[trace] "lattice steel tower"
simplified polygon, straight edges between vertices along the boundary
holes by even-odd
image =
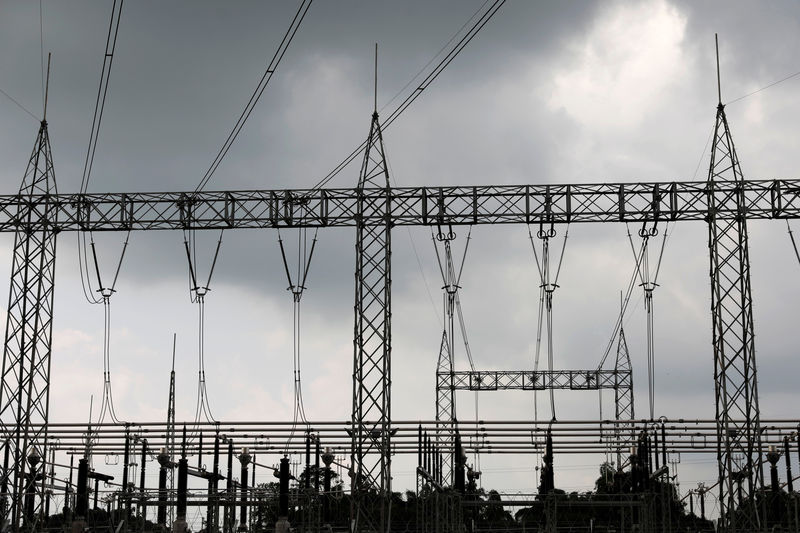
[[[355,312],[351,465],[354,531],[371,531],[385,533],[390,520],[391,471],[391,411],[390,407],[391,361],[391,197],[388,171],[378,113],[374,111],[357,188],[355,302]]]
[[[623,455],[628,453],[635,440],[635,431],[634,422],[635,416],[634,403],[632,366],[623,327],[620,328],[614,372],[615,416],[615,440],[617,463],[617,468],[621,468]]]
[[[37,225],[38,229],[20,229],[15,234],[0,394],[0,424],[14,464],[13,473],[3,472],[4,482],[9,483],[10,506],[7,513],[11,529],[17,531],[23,518],[26,526],[31,527],[41,508],[42,498],[34,497],[34,508],[28,507],[26,517],[22,517],[25,495],[36,494],[37,480],[41,479],[40,495],[44,495],[44,459],[47,455],[47,428],[49,409],[49,383],[57,226],[54,205],[46,198],[57,193],[47,123],[43,120],[20,188],[17,215],[22,223]]]
[[[719,97],[708,178],[708,216],[711,269],[713,340],[718,452],[720,507],[723,526],[726,531],[759,531],[761,523],[754,498],[763,478],[761,467],[761,441],[756,371],[748,242],[746,201],[743,187],[744,181],[719,91],[719,64],[717,58],[718,92]],[[721,210],[732,210],[736,216],[717,217]],[[739,502],[737,497],[737,480],[745,493]]]
[[[434,238],[443,243],[444,261],[437,252],[443,279],[444,326],[436,370],[436,403],[435,420],[444,423],[436,426],[436,445],[443,451],[440,469],[441,484],[450,487],[453,481],[453,453],[449,450],[454,450],[457,422],[454,371],[455,343],[455,330],[454,325],[457,306],[461,309],[458,294],[461,270],[454,264],[451,243],[455,238],[455,233],[451,230],[444,234],[440,227],[439,234]]]

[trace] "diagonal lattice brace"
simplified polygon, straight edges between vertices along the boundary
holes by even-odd
[[[436,437],[437,445],[443,450],[449,450],[454,447],[456,412],[453,354],[447,330],[443,331],[436,371],[436,421],[442,424],[437,424]],[[451,483],[453,463],[451,453],[445,452],[442,455],[442,462],[440,470],[441,483],[448,487]],[[450,330],[452,335],[452,326]]]
[[[760,531],[762,523],[755,497],[763,479],[759,406],[758,401],[746,209],[745,184],[723,106],[720,102],[717,111],[707,187],[711,287],[712,291],[711,309],[712,313],[715,389],[718,444],[717,448],[721,519],[724,530],[730,532]],[[738,214],[732,218],[723,218],[717,215],[725,209]]]
[[[615,365],[614,381],[615,399],[615,440],[618,444],[617,449],[617,467],[621,468],[623,461],[623,455],[633,444],[636,438],[634,422],[635,418],[632,365],[623,327],[620,329]],[[620,447],[619,443],[627,443]]]
[[[379,119],[376,111],[373,116],[357,189],[355,300],[355,314],[351,457],[352,517],[352,531],[389,532],[391,525],[391,413],[390,398],[391,376],[391,212],[391,191]],[[384,193],[378,196],[365,194],[365,189],[379,187]]]
[[[37,223],[37,229],[17,231],[15,237],[0,390],[0,424],[5,445],[13,463],[2,475],[1,485],[8,488],[2,499],[3,519],[7,520],[12,531],[18,531],[21,527],[33,529],[40,519],[46,484],[47,431],[49,403],[56,237],[56,210],[50,202],[32,201],[36,198],[57,193],[46,120],[42,121],[20,190],[20,197],[31,201],[19,203],[17,215],[20,220]]]

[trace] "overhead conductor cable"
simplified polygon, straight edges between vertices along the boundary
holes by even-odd
[[[490,6],[481,14],[470,28],[446,54],[443,58],[395,109],[391,112],[381,126],[384,132],[436,79],[445,69],[474,38],[504,4],[506,0],[494,0]],[[364,141],[357,147],[342,161],[312,187],[313,191],[324,187],[337,175],[364,152],[368,141]],[[485,2],[469,20],[473,20],[488,2]],[[448,43],[453,42],[455,35]],[[441,49],[437,56],[441,54]],[[417,74],[415,79],[421,74]]]
[[[274,74],[305,17],[313,0],[302,0],[287,30],[259,82],[229,134],[196,188],[195,193],[203,190],[208,183],[235,141],[255,107]]]
[[[194,230],[184,230],[184,244],[189,268],[190,302],[198,304],[198,379],[197,398],[195,418],[195,426],[199,423],[203,415],[208,422],[215,422],[208,397],[205,370],[205,297],[210,290],[210,285],[217,262],[223,239],[224,229],[220,231],[206,283],[202,286],[197,283],[197,272],[196,241]]]
[[[299,422],[308,425],[308,421],[305,412],[302,392],[301,369],[301,320],[300,303],[306,287],[306,283],[317,240],[317,231],[316,227],[309,247],[308,236],[308,228],[298,229],[296,272],[293,278],[290,268],[285,246],[279,229],[278,232],[278,241],[284,268],[287,277],[288,285],[287,290],[292,293],[293,321],[293,383],[294,399],[292,428],[286,443],[286,449],[287,453]]]
[[[548,369],[551,373],[554,369],[553,330],[552,317],[553,294],[558,287],[558,280],[563,262],[564,255],[569,235],[569,227],[566,228],[556,268],[555,275],[551,275],[550,256],[550,239],[556,237],[555,224],[551,224],[549,229],[545,229],[541,223],[536,237],[541,241],[542,249],[541,262],[538,256],[530,225],[528,227],[529,238],[540,279],[540,285],[539,314],[537,324],[537,337],[534,364],[534,372],[538,372],[542,332],[542,312],[544,308],[545,324],[547,336],[547,349]],[[556,420],[556,414],[553,388],[548,386],[549,392],[551,412],[551,420]],[[534,418],[538,421],[538,404],[536,388],[534,386]]]
[[[114,408],[111,383],[110,356],[111,310],[110,305],[111,297],[116,291],[116,286],[121,267],[128,244],[129,231],[125,239],[115,271],[114,277],[110,286],[105,286],[102,280],[100,270],[96,247],[92,237],[91,248],[98,286],[97,292],[101,295],[101,299],[104,309],[103,358],[103,368],[104,386],[102,402],[98,416],[98,424],[102,423],[107,412],[113,422],[120,423]]]
[[[649,248],[648,243],[650,238],[658,235],[657,222],[649,230],[644,224],[638,233],[642,240],[640,259],[636,261],[638,277],[644,292],[646,315],[647,339],[648,385],[650,419],[654,420],[655,406],[655,365],[653,293],[656,287],[668,233],[667,234],[668,222],[663,232],[662,241],[656,265],[653,270],[650,265]],[[629,227],[627,234],[632,252],[636,260],[636,253]]]

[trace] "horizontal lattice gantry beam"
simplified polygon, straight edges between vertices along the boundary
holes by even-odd
[[[59,231],[91,230],[96,231],[143,230],[355,226],[360,219],[369,226],[385,222],[385,209],[369,209],[370,205],[381,205],[389,196],[391,224],[398,225],[541,223],[626,222],[693,220],[706,220],[710,197],[714,195],[717,219],[739,216],[736,199],[738,194],[744,194],[744,216],[757,219],[800,217],[800,180],[762,180],[742,183],[717,182],[711,185],[706,182],[643,183],[442,187],[409,187],[386,189],[263,190],[255,191],[73,194],[21,196],[15,195],[0,196],[0,232],[49,228]],[[31,212],[52,213],[51,218],[40,217],[27,224],[24,217]],[[48,212],[42,209],[48,202],[56,208]],[[365,207],[359,211],[359,202]]]
[[[631,382],[631,371],[601,370],[561,370],[559,371],[457,371],[452,373],[452,386],[454,390],[484,391],[505,390],[547,390],[552,389],[585,390],[611,389],[629,387]],[[437,390],[448,390],[451,386],[451,373],[443,372],[437,374]]]

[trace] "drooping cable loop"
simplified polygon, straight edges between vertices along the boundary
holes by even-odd
[[[204,189],[220,165],[238,136],[271,80],[299,28],[302,23],[313,0],[302,0],[290,24],[259,82],[227,137],[194,191],[198,192]]]
[[[100,79],[96,99],[87,151],[85,158],[79,193],[86,194],[93,166],[105,104],[108,93],[109,83],[116,45],[120,21],[124,0],[113,0],[111,17],[110,17]],[[104,302],[104,297],[97,297],[93,294],[103,288],[101,283],[100,289],[96,290],[92,288],[85,232],[77,232],[79,269],[82,290],[85,298],[91,304],[99,304]]]
[[[604,351],[599,364],[596,370],[601,370],[613,348],[622,328],[625,314],[629,305],[633,290],[636,284],[644,250],[643,245],[637,254],[635,254],[635,264],[625,292],[620,312],[613,326],[612,333]]]
[[[98,425],[105,420],[105,416],[109,415],[111,420],[116,423],[121,423],[115,412],[113,400],[110,361],[111,308],[110,304],[112,295],[116,293],[116,287],[122,265],[129,242],[130,231],[127,231],[110,287],[103,282],[98,255],[97,246],[90,231],[90,245],[97,284],[95,292],[99,294],[100,298],[94,297],[89,301],[93,304],[103,303],[104,313],[103,340],[103,393],[97,421]]]
[[[278,242],[285,273],[286,273],[288,285],[287,289],[292,295],[293,337],[293,425],[286,443],[286,452],[287,454],[299,422],[306,425],[306,430],[310,431],[304,405],[302,390],[301,359],[301,310],[300,303],[305,290],[318,235],[318,228],[314,229],[313,236],[309,244],[309,228],[298,228],[297,240],[296,268],[290,268],[286,247],[280,231],[278,229]],[[301,209],[306,209],[305,204],[300,202]]]
[[[457,319],[465,351],[471,370],[475,371],[474,359],[471,352],[463,310],[460,300],[461,281],[471,240],[472,226],[469,227],[461,257],[460,264],[454,259],[452,243],[458,237],[450,224],[445,232],[439,224],[435,233],[431,229],[431,237],[443,285],[443,327],[442,342],[437,363],[437,384],[443,378],[449,385],[443,389],[437,385],[436,410],[436,419],[449,423],[452,427],[442,426],[436,432],[441,445],[450,446],[458,431],[455,399],[453,393],[455,357],[455,323]],[[475,412],[476,428],[479,414],[479,393],[475,391]],[[475,447],[475,463],[479,463],[479,446]]]
[[[85,194],[87,190],[93,165],[105,103],[108,93],[109,83],[116,45],[123,4],[124,0],[114,0],[112,7],[112,12],[109,24],[100,82],[98,89],[87,152],[85,159],[80,190],[81,194]]]
[[[205,369],[205,298],[210,290],[211,282],[219,256],[220,249],[223,241],[224,229],[220,231],[206,281],[204,285],[198,284],[198,267],[196,235],[194,229],[184,230],[184,246],[188,264],[190,301],[198,305],[198,381],[195,420],[195,426],[200,422],[203,416],[207,422],[216,422],[211,410],[208,396]]]
[[[465,350],[471,369],[475,370],[474,364],[469,343],[459,295],[460,283],[471,239],[472,226],[469,227],[460,263],[457,267],[452,252],[452,242],[457,236],[451,225],[446,233],[439,225],[437,233],[431,235],[439,269],[442,278],[445,302],[444,308],[446,335],[448,335],[451,353],[453,356],[454,330],[454,319],[458,316],[459,328],[464,342]]]
[[[563,263],[565,251],[569,236],[569,225],[566,228],[554,274],[552,274],[550,241],[558,235],[552,222],[548,228],[541,222],[536,233],[536,238],[541,242],[541,252],[537,252],[537,247],[530,224],[528,226],[529,239],[540,279],[539,292],[539,311],[537,321],[537,332],[534,359],[534,372],[538,371],[541,352],[541,344],[543,333],[543,323],[547,338],[547,359],[549,372],[554,371],[553,330],[552,313],[554,291],[559,287],[558,281]],[[556,419],[554,392],[553,387],[548,387],[551,411],[551,421]],[[534,419],[538,421],[538,397],[537,390],[534,390]]]
[[[384,131],[409,107],[414,103],[460,53],[476,36],[500,9],[504,4],[506,0],[495,0],[487,7],[485,1],[470,18],[434,57],[439,57],[447,48],[447,53],[428,73],[419,83],[414,83],[411,91],[400,104],[398,104],[381,125]],[[310,189],[317,190],[324,187],[351,163],[364,153],[368,143],[364,141]],[[474,20],[475,21],[465,33],[464,28]],[[455,43],[451,45],[463,31],[463,35]],[[421,75],[420,71],[413,79],[417,79]],[[391,99],[395,100],[397,96]],[[407,86],[411,86],[410,82]]]
[[[657,220],[648,229],[646,220],[638,231],[641,242],[640,257],[636,262],[639,285],[643,288],[646,314],[647,346],[648,380],[648,391],[650,419],[654,420],[655,406],[655,365],[653,293],[658,285],[657,280],[659,274],[668,233],[668,221],[665,225],[655,267],[651,269],[649,243],[650,238],[658,236]],[[637,256],[630,229],[626,224],[628,239],[635,260]]]

